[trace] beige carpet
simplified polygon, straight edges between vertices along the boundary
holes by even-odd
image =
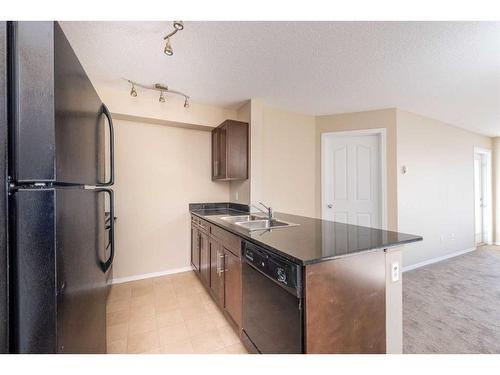
[[[500,245],[480,248],[470,253],[404,273],[403,280],[403,353],[500,353]]]

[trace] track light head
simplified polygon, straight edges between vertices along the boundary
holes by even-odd
[[[131,87],[130,95],[133,97],[137,97],[137,92],[135,88],[134,84],[132,84],[132,89]]]
[[[165,101],[165,98],[163,94],[163,91],[160,92],[159,102],[161,103],[165,103],[166,99]]]
[[[176,30],[183,30],[184,27],[183,22],[184,21],[174,21],[173,25]]]
[[[189,108],[190,106],[190,105],[187,98],[186,99],[185,97],[184,108]]]
[[[165,47],[164,49],[164,53],[169,56],[172,56],[173,54],[173,49],[170,42],[170,38],[168,38],[167,37]]]

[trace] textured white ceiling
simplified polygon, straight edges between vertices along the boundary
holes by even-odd
[[[171,39],[175,53],[171,58],[163,54],[163,37],[171,28],[171,22],[62,22],[62,26],[87,72],[96,85],[122,87],[125,93],[129,88],[121,76],[145,83],[162,82],[191,96],[193,101],[231,108],[252,97],[260,97],[270,105],[301,113],[317,115],[396,107],[414,112],[491,136],[500,136],[500,22],[185,22],[185,28]]]

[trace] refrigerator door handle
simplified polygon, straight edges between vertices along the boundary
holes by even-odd
[[[98,188],[94,190],[97,193],[105,193],[109,195],[110,203],[110,213],[109,236],[111,249],[109,258],[105,262],[101,262],[101,265],[103,272],[107,272],[111,266],[113,262],[115,253],[114,228],[114,193],[112,189],[106,188]]]
[[[115,170],[114,159],[114,131],[112,117],[110,112],[105,104],[103,102],[102,107],[102,111],[108,120],[109,132],[110,157],[110,173],[109,180],[103,183],[95,185],[101,187],[112,186],[114,183]]]

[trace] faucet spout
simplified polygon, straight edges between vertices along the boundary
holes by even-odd
[[[273,211],[272,207],[268,206],[267,206],[263,203],[259,201],[258,203],[265,208],[265,210],[253,204],[252,205],[253,207],[266,214],[268,218],[268,220],[272,220],[273,218]]]

